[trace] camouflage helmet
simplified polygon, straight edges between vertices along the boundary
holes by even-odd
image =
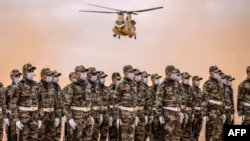
[[[32,64],[28,63],[24,65],[23,66],[22,70],[23,68],[23,72],[27,70],[34,69],[32,70],[36,69],[36,67],[31,65]]]
[[[22,75],[21,71],[20,73],[18,69],[14,69],[10,72],[10,76],[21,75]]]

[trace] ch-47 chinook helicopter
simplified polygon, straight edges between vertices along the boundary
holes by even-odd
[[[117,9],[110,8],[97,5],[91,4],[87,4],[89,5],[101,8],[110,9],[108,10],[113,10],[116,12],[110,11],[97,11],[83,10],[79,10],[79,12],[85,12],[102,13],[111,14],[113,13],[118,14],[118,17],[116,21],[114,26],[113,31],[114,32],[113,37],[118,37],[119,40],[120,38],[120,36],[127,36],[130,38],[134,37],[135,40],[136,38],[136,29],[135,24],[136,24],[135,20],[133,20],[131,15],[138,15],[138,13],[143,12],[160,9],[164,7],[157,7],[146,9],[130,11],[121,10]]]

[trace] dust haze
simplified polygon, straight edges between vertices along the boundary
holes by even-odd
[[[21,70],[23,65],[29,62],[37,67],[35,80],[39,81],[40,77],[40,70],[45,67],[58,70],[63,74],[60,81],[61,86],[65,86],[68,82],[68,74],[73,71],[76,65],[82,64],[86,67],[95,66],[98,70],[102,70],[108,74],[107,84],[109,84],[112,72],[117,71],[122,73],[122,67],[128,63],[139,69],[148,71],[148,73],[158,73],[164,76],[164,68],[169,64],[174,65],[182,71],[186,71],[193,75],[200,75],[204,78],[203,83],[208,77],[208,69],[210,65],[217,65],[225,74],[229,74],[236,78],[233,88],[236,96],[237,86],[246,76],[245,71],[250,59],[250,8],[250,0],[223,0],[219,1],[215,0],[195,0],[191,1],[181,0],[153,0],[149,1],[137,0],[138,1],[130,0],[93,0],[89,1],[83,0],[45,0],[41,1],[25,0],[9,0],[0,2],[1,11],[0,16],[0,46],[1,50],[0,61],[0,81],[6,86],[11,83],[9,76],[10,71],[15,68]],[[90,6],[86,3],[91,3],[113,8],[125,10],[135,10],[161,6],[165,7],[163,9],[141,13],[132,17],[137,23],[137,40],[121,37],[121,39],[113,38],[112,28],[116,19],[116,14],[107,14],[85,13],[78,12],[80,9],[110,11],[105,9]]]

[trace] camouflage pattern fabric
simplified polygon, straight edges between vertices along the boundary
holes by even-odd
[[[44,117],[43,118],[43,123],[41,127],[38,131],[38,140],[42,141],[46,140],[47,141],[51,141],[55,140],[55,134],[56,136],[55,130],[56,132],[54,122],[55,118],[59,118],[60,116],[59,102],[57,94],[54,88],[54,86],[52,82],[48,83],[42,80],[38,83],[39,87],[39,92],[41,96],[41,100],[40,103],[42,104],[43,108]],[[54,110],[49,110],[52,109]]]
[[[194,97],[194,107],[196,107],[195,110],[194,115],[194,119],[192,123],[192,128],[194,141],[198,141],[199,137],[202,127],[202,118],[200,109],[201,105],[201,104],[203,97],[201,90],[199,87],[193,87]]]
[[[0,82],[0,105],[1,109],[0,116],[0,137],[2,140],[3,136],[3,119],[6,118],[7,118],[6,109],[6,105],[5,100],[6,102],[5,97],[5,93],[3,84]]]
[[[177,82],[173,80],[165,79],[160,85],[157,89],[156,97],[156,101],[154,103],[154,107],[156,110],[156,117],[158,117],[161,115],[163,115],[165,119],[165,123],[163,125],[164,127],[163,138],[165,141],[180,140],[180,134],[181,128],[180,123],[180,119],[179,115],[181,106],[180,90],[179,86]],[[173,111],[165,109],[162,109],[165,107],[170,107],[175,108],[180,110],[177,111]]]
[[[201,112],[202,116],[208,116],[209,120],[206,124],[207,127],[206,130],[207,137],[209,141],[212,140],[222,140],[223,123],[222,116],[224,113],[225,115],[224,98],[224,93],[222,85],[217,80],[213,78],[209,78],[203,85],[202,90],[203,96],[204,94],[204,99],[202,102],[201,108]],[[222,104],[215,104],[209,101],[211,101],[211,100],[220,102]]]
[[[39,92],[39,88],[38,84],[34,81],[26,79],[23,79],[13,87],[13,92],[11,104],[11,112],[13,116],[14,117],[18,117],[18,119],[12,119],[15,120],[20,120],[24,126],[22,130],[20,130],[20,140],[23,141],[34,141],[38,139],[38,120],[43,120],[43,116],[42,107],[41,103],[38,101],[41,101],[41,96]],[[20,105],[22,107],[30,107],[35,106],[33,107],[38,107],[38,110],[31,111],[19,110]]]
[[[231,114],[235,115],[234,114],[235,112],[234,107],[233,92],[232,88],[229,86],[227,86],[223,85],[225,93],[225,110],[226,120],[224,124],[227,125],[233,125],[234,123],[232,119],[231,118]]]
[[[122,125],[121,127],[120,125],[121,131],[121,135],[122,141],[132,141],[134,140],[135,128],[135,119],[136,113],[135,111],[123,110],[122,111],[121,107],[135,108],[137,105],[137,92],[136,85],[133,81],[128,78],[124,78],[121,83],[117,86],[115,93],[115,117],[116,115],[117,119],[121,119]]]
[[[245,119],[242,124],[245,125],[250,125],[250,105],[249,107],[250,103],[250,78],[247,78],[247,79],[240,83],[238,87],[237,105],[237,111],[239,116],[245,115]]]
[[[106,141],[109,129],[109,114],[110,116],[109,109],[109,94],[108,87],[107,87],[103,84],[102,83],[98,83],[98,86],[100,90],[102,105],[103,118],[103,122],[100,126],[100,141]]]
[[[67,125],[70,129],[69,140],[77,139],[77,141],[92,141],[92,126],[88,120],[91,115],[91,111],[83,111],[71,109],[71,106],[86,108],[86,109],[91,107],[92,103],[91,98],[92,98],[91,91],[91,86],[88,82],[84,80],[84,81],[77,80],[77,81],[72,82],[68,88],[67,92],[63,95],[65,95],[65,101],[64,106],[65,104],[64,114],[66,115],[67,119],[71,119],[72,117],[76,123],[76,129],[73,129],[69,124]]]

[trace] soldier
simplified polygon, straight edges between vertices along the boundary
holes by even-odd
[[[121,83],[121,77],[120,73],[116,72],[114,72],[111,77],[112,81],[112,82],[108,88],[109,92],[109,110],[110,116],[109,114],[110,118],[109,127],[110,127],[109,129],[109,133],[110,141],[118,141],[120,136],[118,134],[117,121],[116,123],[117,119],[114,112],[115,112],[114,110],[114,106],[115,90],[117,86]]]
[[[0,137],[2,140],[3,136],[3,129],[5,129],[7,125],[8,127],[9,125],[9,119],[7,118],[6,107],[5,93],[3,84],[0,82],[0,108],[1,106],[0,111]]]
[[[145,107],[146,103],[147,101],[148,103],[148,86],[143,82],[145,78],[144,77],[148,77],[147,74],[143,74],[145,75],[142,77],[142,72],[139,71],[139,69],[136,69],[134,73],[135,75],[134,79],[136,83],[137,87],[137,93],[138,91],[137,98],[137,105],[138,111],[137,109],[137,114],[136,119],[137,117],[135,132],[135,141],[145,141],[146,139],[146,131],[145,126],[147,125],[148,121],[148,107]]]
[[[232,86],[232,81],[233,81],[236,79],[234,78],[230,75],[228,75],[226,82],[225,98],[226,105],[225,110],[226,108],[226,118],[225,125],[234,125],[234,115],[235,111],[234,106],[234,96]]]
[[[89,84],[91,85],[92,107],[91,114],[94,119],[96,124],[95,124],[93,128],[92,141],[97,141],[99,136],[100,126],[103,121],[103,113],[101,108],[102,106],[102,98],[101,96],[99,87],[97,87],[97,76],[99,72],[93,67],[89,67],[88,70],[88,75],[87,79]]]
[[[103,121],[100,126],[100,139],[98,140],[102,141],[106,141],[108,135],[109,127],[109,122],[111,119],[109,117],[109,93],[108,88],[109,87],[105,86],[105,80],[106,82],[105,78],[109,75],[106,74],[102,71],[101,70],[98,76],[98,82],[97,86],[100,91],[102,104],[102,109],[101,107],[103,114]]]
[[[207,128],[206,127],[207,140],[211,141],[212,140],[222,140],[223,122],[226,120],[224,102],[224,95],[222,86],[219,81],[219,73],[220,71],[217,66],[210,66],[209,71],[210,75],[209,80],[208,80],[203,84],[202,91],[204,98],[201,105],[201,114],[203,117],[203,121],[207,123],[206,124]]]
[[[8,137],[8,141],[17,141],[17,135],[18,137],[17,133],[18,133],[16,130],[16,124],[14,123],[18,122],[13,120],[13,119],[17,119],[17,117],[11,117],[14,115],[11,115],[11,100],[13,93],[13,89],[14,85],[21,81],[20,75],[21,77],[22,73],[20,73],[18,69],[14,69],[10,72],[10,76],[12,83],[10,85],[5,88],[6,107],[7,111],[8,119],[10,119],[10,126],[8,127],[8,131],[7,133]]]
[[[200,87],[199,89],[200,82],[203,78],[196,75],[192,77],[192,83],[194,95],[194,110],[195,108],[194,115],[194,119],[192,123],[193,141],[198,141],[199,137],[202,127],[202,121],[201,110],[200,112],[201,108],[201,102],[203,97]]]
[[[148,88],[149,102],[148,101],[150,109],[149,114],[150,117],[153,117],[153,123],[150,119],[149,123],[152,122],[150,128],[151,128],[151,132],[149,133],[150,139],[151,140],[158,141],[162,141],[162,134],[163,128],[161,124],[159,122],[158,118],[156,117],[156,113],[154,109],[153,111],[153,103],[156,99],[156,95],[157,87],[159,86],[160,82],[160,78],[162,78],[162,76],[161,76],[156,73],[155,73],[151,75],[151,78],[152,86],[151,86]]]
[[[61,117],[61,124],[58,125],[58,127],[56,127],[56,131],[55,140],[58,141],[60,140],[62,132],[61,134],[62,123],[63,124],[65,124],[66,120],[67,120],[66,117],[63,112],[64,106],[63,98],[63,94],[62,94],[63,92],[59,84],[58,85],[59,79],[59,78],[61,75],[61,73],[60,73],[55,70],[53,71],[51,72],[53,72],[52,81],[56,95],[57,95],[58,103],[59,116]]]
[[[91,86],[87,81],[87,73],[88,69],[87,69],[82,65],[78,66],[76,66],[75,71],[75,75],[76,81],[73,81],[68,88],[68,89],[65,95],[65,105],[64,103],[65,108],[65,112],[64,112],[68,120],[68,121],[70,128],[70,140],[85,141],[92,141],[92,131],[94,124],[94,120],[91,114],[92,101],[91,100],[92,97],[91,92]]]
[[[192,139],[192,124],[194,117],[194,99],[194,95],[193,88],[189,85],[189,81],[191,76],[189,73],[185,72],[183,72],[182,75],[182,81],[183,91],[186,95],[185,110],[185,125],[184,129],[183,138],[184,141],[188,141]]]
[[[67,120],[64,112],[65,112],[64,104],[65,100],[65,95],[67,92],[69,88],[71,83],[74,81],[76,81],[75,76],[75,72],[71,72],[70,74],[69,72],[69,76],[70,84],[66,85],[63,89],[62,99],[63,107],[62,115],[65,115],[63,117],[65,118],[63,119],[62,120],[62,128],[63,126],[63,121],[67,122]],[[66,133],[70,133],[70,129],[69,131],[70,127],[68,126],[69,125],[64,123],[65,128],[64,131],[61,132],[61,137],[59,138],[64,138],[65,141],[69,141],[73,139],[71,138],[70,140],[70,134],[66,134]]]
[[[38,132],[38,136],[40,141],[45,141],[43,140],[50,141],[54,141],[55,139],[56,131],[56,127],[58,127],[60,120],[59,121],[60,115],[59,102],[56,91],[55,90],[52,82],[52,78],[53,72],[48,68],[43,68],[41,71],[40,76],[41,74],[41,79],[39,83],[38,82],[40,93],[41,99],[40,103],[41,102],[44,115],[43,116],[43,124]]]
[[[180,121],[184,120],[183,119],[183,113],[180,112],[181,105],[181,101],[179,91],[180,89],[178,84],[176,81],[176,70],[174,66],[170,65],[167,65],[165,69],[165,73],[166,77],[164,80],[157,89],[156,98],[156,102],[155,100],[154,106],[156,110],[156,115],[157,119],[159,119],[160,123],[163,124],[164,129],[163,136],[163,140],[168,141],[178,141],[180,140],[181,128]]]
[[[135,82],[133,81],[134,77],[134,70],[132,66],[131,65],[127,65],[123,67],[123,69],[124,77],[122,81],[117,87],[115,93],[115,115],[117,118],[118,125],[123,125],[118,128],[121,128],[121,140],[124,141],[130,141],[134,140],[135,128],[136,113],[137,109],[136,107],[137,105],[137,91]]]
[[[33,80],[34,76],[34,71],[36,67],[31,65],[30,63],[23,65],[23,79],[13,87],[13,93],[11,103],[11,112],[13,116],[17,118],[12,120],[14,121],[18,121],[16,123],[16,127],[19,128],[20,132],[19,137],[20,135],[20,140],[25,141],[37,141],[38,139],[38,130],[41,127],[43,118],[42,107],[41,102],[40,104],[41,99],[41,96],[39,92],[39,87],[37,83]]]
[[[240,116],[242,123],[242,125],[250,125],[250,113],[249,115],[250,111],[250,66],[248,66],[246,70],[247,78],[240,83],[238,87],[237,110],[239,116]]]

